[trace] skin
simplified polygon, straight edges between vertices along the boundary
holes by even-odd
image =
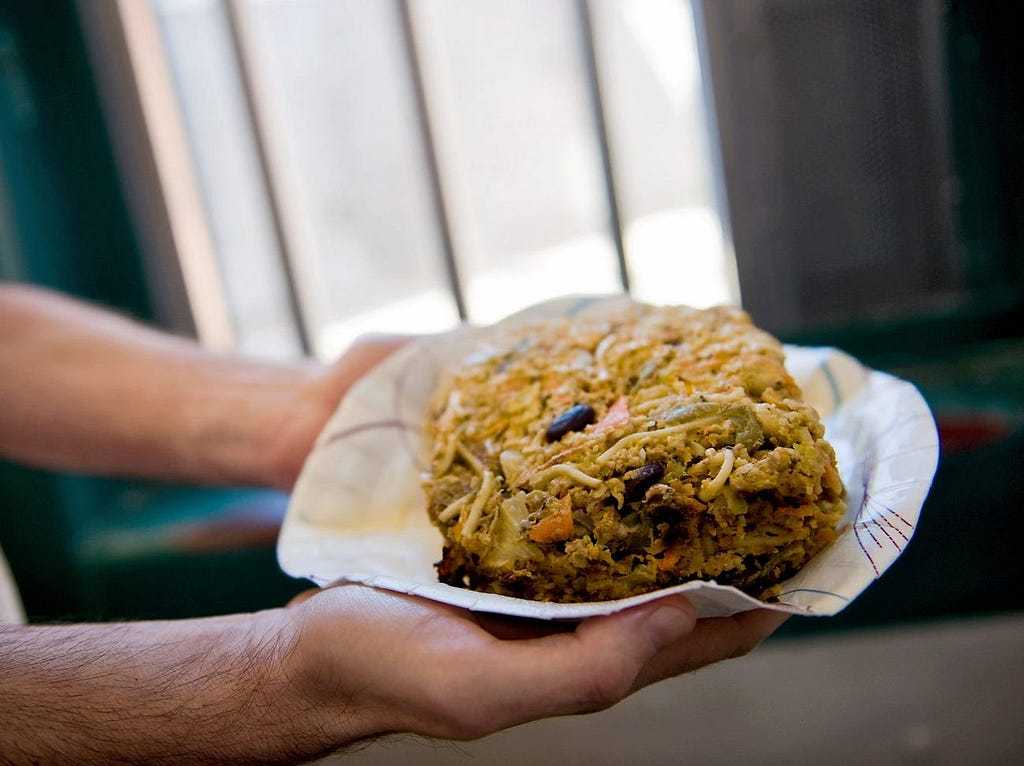
[[[353,381],[406,341],[396,337],[368,338],[356,343],[334,366],[327,367],[305,360],[291,364],[272,364],[208,351],[189,340],[165,334],[63,297],[26,287],[0,286],[0,381],[4,395],[4,410],[0,425],[0,455],[32,464],[80,472],[218,484],[248,484],[290,489],[319,430]]]
[[[783,615],[758,609],[728,618],[697,620],[685,597],[668,597],[616,614],[567,625],[497,618],[398,594],[351,585],[312,592],[279,609],[210,618],[113,624],[2,626],[0,634],[0,758],[16,762],[294,762],[325,754],[366,738],[397,731],[450,739],[472,739],[537,718],[595,712],[652,683],[751,651],[785,619]],[[394,338],[364,339],[330,367],[306,361],[285,366],[214,353],[89,306],[32,288],[0,285],[0,456],[47,468],[210,484],[230,483],[290,489],[319,430],[353,382],[404,341]]]

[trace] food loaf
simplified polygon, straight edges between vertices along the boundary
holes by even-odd
[[[819,414],[801,399],[801,391],[784,366],[784,346],[737,308],[659,307],[630,303],[603,315],[542,321],[499,330],[439,382],[426,428],[431,463],[423,478],[428,514],[445,539],[437,569],[442,583],[541,601],[580,602],[618,599],[697,579],[731,585],[768,602],[778,597],[782,583],[833,541],[845,508],[843,484]]]

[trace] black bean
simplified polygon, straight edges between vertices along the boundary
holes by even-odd
[[[665,470],[663,465],[654,463],[642,466],[629,473],[628,477],[624,479],[626,497],[627,501],[637,500],[643,497],[648,488],[660,480],[664,475]]]
[[[593,408],[584,404],[578,404],[556,417],[546,429],[545,437],[548,442],[557,441],[570,431],[578,431],[595,421],[595,412]]]

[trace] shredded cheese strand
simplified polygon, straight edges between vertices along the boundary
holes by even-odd
[[[494,490],[495,478],[494,473],[488,470],[484,470],[481,486],[473,503],[461,530],[461,536],[465,537],[473,533],[479,524],[482,514],[484,506]]]
[[[574,465],[567,463],[561,463],[550,467],[536,474],[530,478],[529,482],[531,486],[539,486],[545,484],[555,476],[562,475],[567,477],[583,485],[593,489],[601,486],[603,481],[587,474]]]
[[[461,496],[449,504],[437,516],[439,522],[446,523],[455,517],[459,512],[467,503],[472,493]]]
[[[613,455],[626,446],[634,443],[665,435],[684,432],[720,422],[721,418],[713,416],[703,418],[677,425],[650,431],[637,432],[623,437],[616,442],[603,453],[596,458],[596,462],[600,464],[608,463]]]
[[[462,444],[461,440],[456,439],[456,450],[460,457],[479,475],[483,476],[485,471],[481,462]]]
[[[449,440],[442,455],[440,463],[435,473],[436,476],[440,476],[448,472],[454,460],[458,445],[458,439],[453,435]]]
[[[735,457],[732,449],[726,449],[723,453],[723,459],[721,467],[715,477],[698,492],[698,498],[706,503],[718,495],[723,489],[732,471],[735,461]]]

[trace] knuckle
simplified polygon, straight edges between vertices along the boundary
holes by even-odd
[[[459,683],[442,684],[433,687],[433,693],[429,693],[421,702],[421,706],[431,722],[430,729],[426,734],[459,741],[476,740],[501,728],[501,723],[489,704],[476,691],[473,687]]]
[[[450,705],[444,712],[440,722],[441,734],[444,738],[459,741],[470,741],[479,739],[493,733],[502,727],[490,711],[486,710],[482,705],[465,703]]]
[[[582,693],[579,703],[581,712],[595,712],[609,708],[623,699],[630,693],[637,676],[636,669],[625,662],[617,662],[595,670],[594,674],[582,688]]]

